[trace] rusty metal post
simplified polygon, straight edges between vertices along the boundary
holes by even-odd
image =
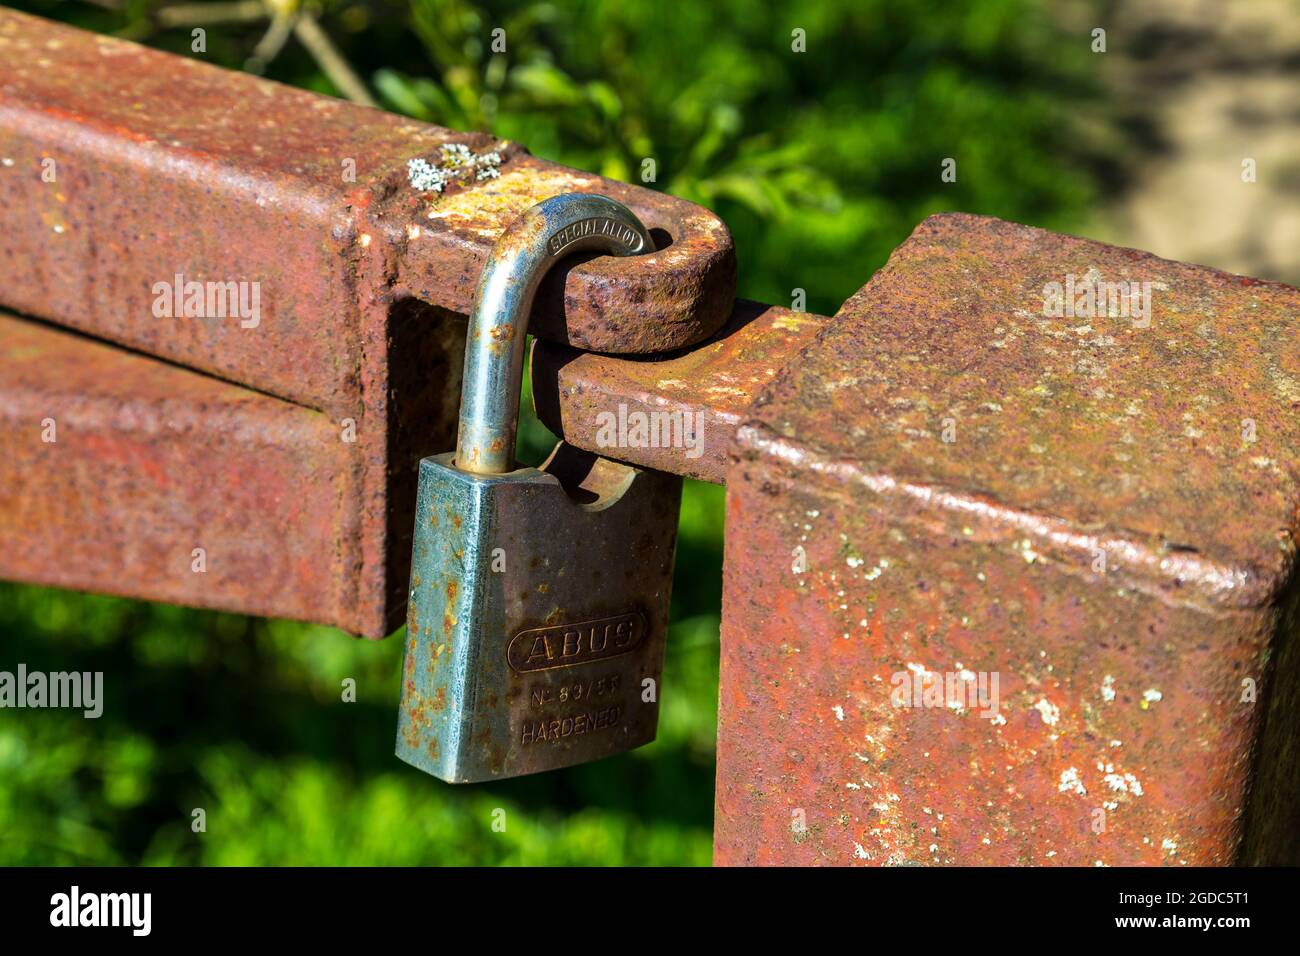
[[[755,401],[738,433],[728,485],[715,855],[719,864],[1214,864],[1296,861],[1300,675],[1296,543],[1300,520],[1300,290],[985,218],[954,214],[931,217]]]

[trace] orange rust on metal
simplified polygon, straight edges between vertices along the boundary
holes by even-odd
[[[652,233],[657,251],[632,257],[575,256],[557,265],[538,288],[529,332],[541,338],[592,351],[618,354],[658,353],[696,344],[718,330],[730,312],[736,288],[736,261],[730,233],[718,217],[703,208],[671,196],[559,166],[531,156],[511,144],[500,177],[432,202],[400,187],[382,212],[386,221],[395,222],[394,242],[401,242],[410,228],[401,224],[412,221],[454,237],[454,243],[407,241],[395,282],[421,299],[446,302],[447,307],[466,314],[489,249],[503,228],[530,207],[547,198],[569,192],[599,193],[628,206]]]
[[[1296,861],[1300,775],[1300,571],[1300,290],[995,220],[953,214],[930,217],[760,397],[738,432],[728,492],[714,860],[723,864],[1204,864]],[[1084,289],[1136,282],[1140,301],[1113,299],[1090,311]]]
[[[608,259],[568,265],[539,296],[535,331],[582,347],[622,352],[657,351],[701,341],[724,322],[736,281],[731,237],[717,216],[688,202],[532,158],[521,147],[412,121],[0,8],[0,219],[0,305],[51,320],[341,417],[361,411],[374,370],[371,355],[384,353],[389,305],[408,296],[465,315],[486,256],[499,234],[522,210],[558,192],[602,192],[628,204],[655,233],[662,250],[629,263]],[[502,154],[498,179],[449,185],[443,194],[415,191],[408,180],[407,162],[418,157],[437,163],[449,143]],[[159,314],[187,300],[187,283],[235,283],[258,296],[258,315],[218,319]]]
[[[725,481],[730,443],[750,404],[827,321],[825,317],[739,300],[727,324],[707,343],[661,358],[632,358],[591,354],[539,340],[534,342],[531,361],[533,406],[543,423],[577,447],[623,461],[717,483]]]
[[[0,314],[0,529],[0,577],[162,601],[316,621],[378,638],[392,630],[403,608],[396,598],[385,601],[384,567],[368,555],[367,516],[360,504],[368,466],[357,444],[340,441],[338,426],[322,413],[38,323]]]

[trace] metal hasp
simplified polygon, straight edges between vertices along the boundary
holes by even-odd
[[[682,479],[621,464],[560,443],[542,468],[512,469],[526,320],[541,277],[559,258],[582,249],[628,256],[654,248],[644,228],[630,211],[604,196],[568,195],[547,200],[525,213],[498,241],[479,284],[467,346],[457,451],[421,461],[397,747],[398,757],[448,782],[471,782],[526,774],[598,759],[650,742],[655,734]]]
[[[723,864],[1209,865],[1242,862],[1296,862],[1300,774],[1300,638],[1297,536],[1300,531],[1300,290],[995,220],[949,213],[927,219],[755,402],[738,433],[728,487],[714,861]]]
[[[566,442],[598,453],[601,447],[601,423],[615,417],[653,422],[661,435],[690,423],[695,442],[647,441],[620,448],[620,457],[631,463],[722,485],[730,466],[729,453],[736,429],[747,419],[750,407],[783,367],[798,360],[799,352],[830,319],[823,316],[738,299],[728,322],[714,337],[690,349],[660,357],[623,357],[584,352],[538,339],[533,342],[531,366],[533,403],[539,419]]]

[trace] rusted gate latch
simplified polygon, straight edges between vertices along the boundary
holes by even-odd
[[[0,577],[333,624],[377,638],[400,626],[404,612],[417,461],[452,445],[465,325],[474,288],[493,242],[520,213],[549,196],[572,191],[603,193],[628,206],[648,227],[657,247],[633,266],[615,256],[566,262],[539,287],[532,333],[584,349],[643,354],[688,346],[714,333],[727,320],[736,284],[731,236],[715,214],[679,199],[538,159],[517,145],[431,126],[0,8],[0,306],[127,348],[120,352],[18,317],[4,317],[0,381],[6,400],[1,425],[12,453],[0,467],[0,514],[16,546],[0,552]],[[49,418],[56,441],[30,441]]]

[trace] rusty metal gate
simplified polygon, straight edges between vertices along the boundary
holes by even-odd
[[[610,409],[702,416],[709,438],[698,458],[655,446],[619,449],[626,462],[727,485],[715,858],[721,864],[1208,864],[1299,861],[1300,655],[1300,290],[982,217],[948,213],[927,218],[859,292],[828,318],[735,299],[735,257],[727,227],[711,212],[677,199],[535,159],[518,145],[426,125],[0,10],[0,306],[0,500],[0,578],[333,624],[376,639],[400,627],[405,612],[416,462],[453,444],[466,316],[488,249],[507,224],[535,202],[566,191],[602,193],[627,204],[650,229],[659,252],[570,263],[545,280],[534,316],[533,392],[539,417],[573,446],[603,453],[597,424]],[[497,178],[453,180],[430,210],[406,186],[409,162],[449,148],[499,158]],[[1045,307],[1043,292],[1073,281],[1151,284],[1145,313],[1116,300],[1093,322]],[[259,300],[221,322],[158,320],[185,315],[192,284],[238,298],[256,278]]]

